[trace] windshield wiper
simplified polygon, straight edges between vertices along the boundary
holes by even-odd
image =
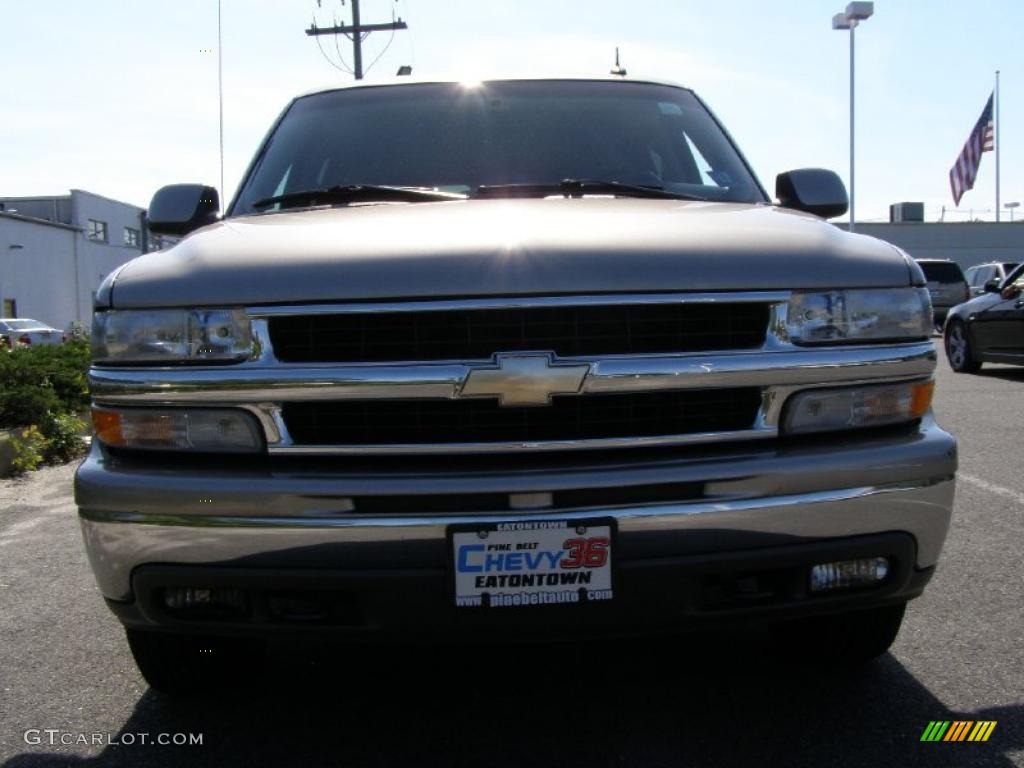
[[[257,210],[277,204],[284,206],[296,205],[301,206],[310,206],[319,204],[384,201],[405,201],[409,202],[426,201],[462,200],[467,198],[462,194],[443,192],[425,188],[359,184],[333,186],[325,188],[298,191],[264,198],[251,203],[251,207]]]
[[[499,197],[532,197],[549,194],[561,194],[566,197],[580,197],[587,194],[609,194],[629,197],[707,201],[705,197],[683,193],[668,191],[662,187],[637,185],[614,181],[583,179],[565,179],[556,183],[536,183],[483,185],[478,187],[474,197],[486,198]]]

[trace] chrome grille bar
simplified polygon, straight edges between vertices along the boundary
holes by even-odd
[[[343,365],[339,364],[267,365],[246,364],[232,367],[124,368],[93,368],[89,377],[94,400],[107,405],[231,405],[277,401],[360,399],[455,398],[472,367],[458,364],[405,365]],[[635,356],[595,361],[583,382],[581,394],[759,386],[814,386],[860,380],[889,380],[930,375],[937,357],[931,341],[896,346],[827,348],[649,357]]]
[[[545,296],[514,296],[508,297],[398,301],[390,302],[257,306],[247,308],[247,313],[253,318],[308,314],[313,315],[353,313],[388,313],[477,309],[506,309],[535,307],[645,304],[746,303],[786,303],[791,295],[791,291],[749,291],[745,292],[708,292],[656,294],[628,294]]]

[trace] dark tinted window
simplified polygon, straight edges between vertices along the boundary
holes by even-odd
[[[920,264],[928,282],[951,283],[964,282],[964,276],[959,266],[953,262],[924,262]]]
[[[1015,269],[1019,264],[1015,262],[1005,262],[1001,265],[1003,266],[1004,274],[1007,275]]]
[[[604,180],[654,186],[723,201],[766,202],[758,185],[722,131],[692,93],[684,89],[650,84],[576,81],[502,81],[474,85],[426,84],[359,88],[322,93],[298,99],[284,117],[242,190],[232,213],[252,212],[252,202],[270,196],[337,185],[364,184],[441,188],[446,191],[473,192],[479,185],[556,183],[566,178]]]

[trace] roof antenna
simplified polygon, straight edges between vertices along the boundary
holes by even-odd
[[[627,70],[620,66],[619,48],[617,46],[615,49],[615,63],[614,67],[610,70],[610,74],[625,77],[627,74]]]

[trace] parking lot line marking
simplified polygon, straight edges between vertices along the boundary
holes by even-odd
[[[966,482],[974,486],[1011,500],[1024,508],[1024,494],[1009,488],[992,483],[978,477],[962,472],[957,473],[958,479]]]

